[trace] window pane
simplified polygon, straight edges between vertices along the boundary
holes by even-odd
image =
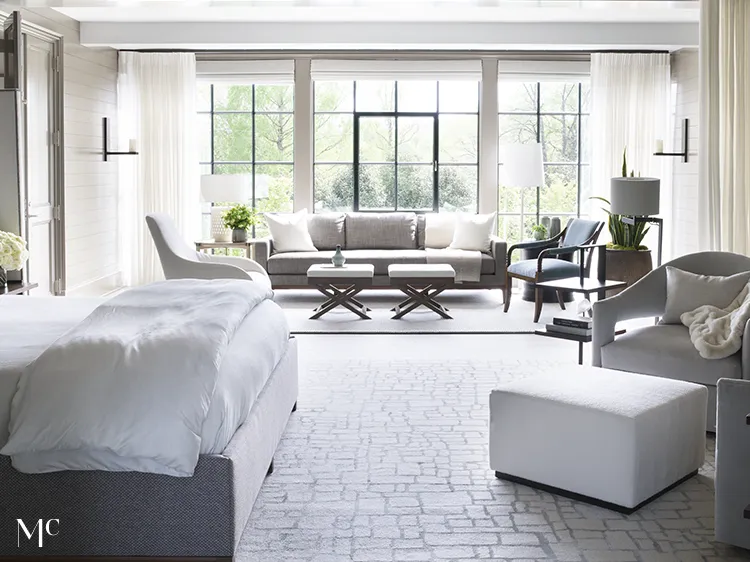
[[[211,111],[211,84],[206,82],[198,82],[196,90],[196,111]]]
[[[359,120],[360,135],[359,142],[360,162],[373,162],[382,163],[395,161],[395,118],[364,117]]]
[[[314,165],[314,204],[316,212],[331,211],[353,211],[354,192],[353,181],[354,183],[353,165],[339,164],[335,165]]]
[[[578,146],[578,117],[569,115],[558,115],[552,116],[546,115],[541,118],[541,136],[545,162],[573,162],[577,161]]]
[[[577,209],[577,166],[573,165],[557,166],[551,166],[547,165],[545,168],[545,186],[541,189],[540,198],[540,213],[576,213]]]
[[[398,208],[406,210],[433,210],[433,197],[434,177],[432,165],[400,165],[397,167],[398,195]]]
[[[216,84],[214,87],[214,111],[252,111],[252,106],[253,94],[251,85],[238,85]]]
[[[437,83],[434,81],[397,81],[398,109],[399,112],[437,112]]]
[[[363,112],[373,112],[394,111],[395,107],[395,82],[391,81],[374,81],[366,80],[356,82],[356,101],[355,103],[356,111]]]
[[[255,85],[255,112],[293,112],[293,85]]]
[[[395,167],[391,164],[362,164],[359,169],[359,208],[365,210],[395,210]]]
[[[581,161],[585,163],[590,163],[591,159],[591,151],[589,129],[590,117],[587,115],[581,117]]]
[[[548,82],[543,82],[541,85],[541,113],[558,112],[567,112],[578,113],[578,83]]]
[[[537,116],[515,115],[499,115],[499,144],[508,144],[536,142],[537,138]]]
[[[501,186],[499,187],[498,198],[498,211],[502,213],[510,213],[515,212],[517,213],[521,211],[521,189],[514,187]]]
[[[591,185],[591,170],[589,165],[581,165],[580,178],[581,185],[580,190],[580,209],[582,215],[589,215],[591,212],[591,208],[592,202],[588,200],[593,196]]]
[[[315,118],[315,131],[314,135],[315,153],[315,160],[322,162],[353,162],[353,115],[349,114],[317,114]]]
[[[249,164],[219,164],[215,165],[214,173],[218,175],[229,174],[247,174],[252,175],[253,171],[252,164],[248,163]]]
[[[509,112],[527,112],[536,113],[537,109],[537,82],[526,83],[500,80],[498,84],[498,105],[500,113]]]
[[[441,163],[478,163],[478,117],[471,115],[439,115],[439,159]]]
[[[450,166],[440,165],[438,174],[439,210],[452,212],[459,211],[477,213],[478,179],[477,166]]]
[[[211,114],[199,114],[197,117],[197,129],[199,141],[199,162],[210,162],[212,158],[211,149]]]
[[[256,153],[255,157],[257,162],[264,161],[289,162],[293,161],[293,114],[256,114]]]
[[[523,240],[520,215],[501,216],[503,215],[497,217],[497,234],[499,238],[506,241],[508,245],[515,244]],[[520,258],[520,252],[514,252],[513,261],[518,261]]]
[[[397,122],[398,124],[398,161],[409,163],[427,163],[432,164],[434,157],[434,117],[399,117]]]
[[[354,87],[354,81],[316,81],[314,84],[314,106],[316,112],[352,112],[354,109],[353,97]]]
[[[216,161],[252,161],[252,114],[220,114],[214,115],[214,157]]]
[[[441,81],[439,84],[439,112],[463,112],[478,113],[478,82],[474,81]]]
[[[255,204],[259,212],[293,212],[293,165],[256,165],[256,181]],[[266,237],[270,234],[264,219],[261,225],[256,226],[255,237]],[[262,187],[260,177],[266,182],[267,190]]]
[[[590,107],[591,97],[591,91],[589,82],[582,82],[581,85],[581,109],[582,113],[589,113],[591,109]]]

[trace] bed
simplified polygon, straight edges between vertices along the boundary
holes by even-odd
[[[59,470],[36,474],[22,473],[11,465],[11,456],[0,455],[0,536],[15,540],[0,540],[0,557],[51,556],[74,559],[86,557],[131,558],[142,560],[176,558],[231,560],[262,483],[272,466],[273,456],[291,413],[296,406],[298,384],[296,341],[291,337],[282,311],[269,299],[253,309],[238,327],[221,363],[214,397],[204,426],[213,426],[204,440],[191,477],[180,477],[145,472],[96,470]],[[90,315],[104,301],[97,299],[10,297],[0,301],[0,448],[8,442],[11,404],[25,366],[40,356],[49,346]],[[38,534],[30,541],[18,530],[19,518],[31,529],[40,520],[59,519],[58,533],[44,536],[43,549],[38,548]],[[233,410],[225,407],[222,400],[241,391],[241,420]]]

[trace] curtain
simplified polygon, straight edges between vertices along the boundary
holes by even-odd
[[[171,216],[187,241],[196,240],[200,232],[200,223],[198,185],[199,172],[195,136],[196,63],[194,53],[153,53],[119,52],[118,109],[119,147],[128,147],[128,139],[136,139],[139,156],[119,156],[120,194],[120,244],[121,264],[126,285],[139,285],[149,283],[163,278],[160,262],[145,222],[146,214],[157,212]]]
[[[653,54],[631,53],[594,53],[591,60],[591,141],[592,152],[591,177],[593,194],[610,199],[610,178],[622,175],[623,150],[627,149],[627,168],[639,176],[660,178],[660,215],[664,220],[664,261],[672,255],[669,219],[672,214],[671,186],[673,158],[654,156],[657,138],[665,142],[665,151],[670,151],[674,135],[671,100],[670,56],[666,53]],[[652,251],[656,249],[656,230],[648,235],[648,244]],[[590,205],[592,213],[598,217],[599,202]]]
[[[699,241],[702,249],[750,254],[750,161],[750,60],[750,3],[745,0],[702,0],[700,20],[700,63],[699,198]]]

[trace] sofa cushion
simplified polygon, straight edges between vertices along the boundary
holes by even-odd
[[[742,378],[742,369],[740,352],[727,358],[718,360],[706,360],[701,358],[690,340],[688,329],[681,325],[661,325],[630,330],[602,348],[602,367],[657,376],[714,386],[720,378]]]
[[[427,256],[425,250],[347,250],[343,252],[348,264],[372,264],[375,268],[375,275],[387,275],[389,264],[427,264]],[[305,275],[310,265],[324,263],[329,263],[334,251],[321,251],[319,252],[303,252],[275,254],[269,258],[267,270],[269,274],[274,275],[284,274]]]
[[[345,224],[345,213],[317,213],[308,216],[308,230],[313,243],[318,250],[334,250],[338,244],[344,249],[346,245],[345,232],[344,228]]]
[[[547,281],[579,276],[580,272],[580,267],[576,264],[565,260],[554,258],[544,258],[542,264],[542,273],[540,281]],[[537,258],[530,260],[522,260],[511,264],[508,268],[508,272],[523,276],[529,278],[535,278],[538,265]]]
[[[417,214],[417,245],[418,249],[425,249],[426,245],[426,214]]]
[[[365,249],[417,249],[417,240],[416,235],[417,217],[415,213],[347,213],[345,221],[346,237],[346,249],[350,250]]]

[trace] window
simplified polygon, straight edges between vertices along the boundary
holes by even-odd
[[[563,229],[569,218],[580,216],[582,206],[591,194],[590,186],[588,133],[589,87],[585,82],[514,82],[501,80],[499,84],[499,144],[538,142],[542,144],[545,175],[545,184],[538,189],[499,186],[498,213],[498,235],[512,244],[531,237],[531,227],[541,221],[542,217],[560,217]]]
[[[460,210],[476,212],[478,196],[478,82],[461,80],[440,81],[432,80],[382,80],[340,81],[315,81],[314,100],[314,199],[316,211],[391,211],[402,210],[415,211]]]
[[[293,119],[293,85],[286,84],[280,85],[259,84],[251,85],[212,84],[199,82],[198,93],[198,112],[201,174],[250,174],[253,179],[252,206],[260,212],[276,211],[291,212],[293,208],[293,146],[294,142]],[[256,226],[252,234],[256,237],[266,236],[268,232],[266,225]]]

